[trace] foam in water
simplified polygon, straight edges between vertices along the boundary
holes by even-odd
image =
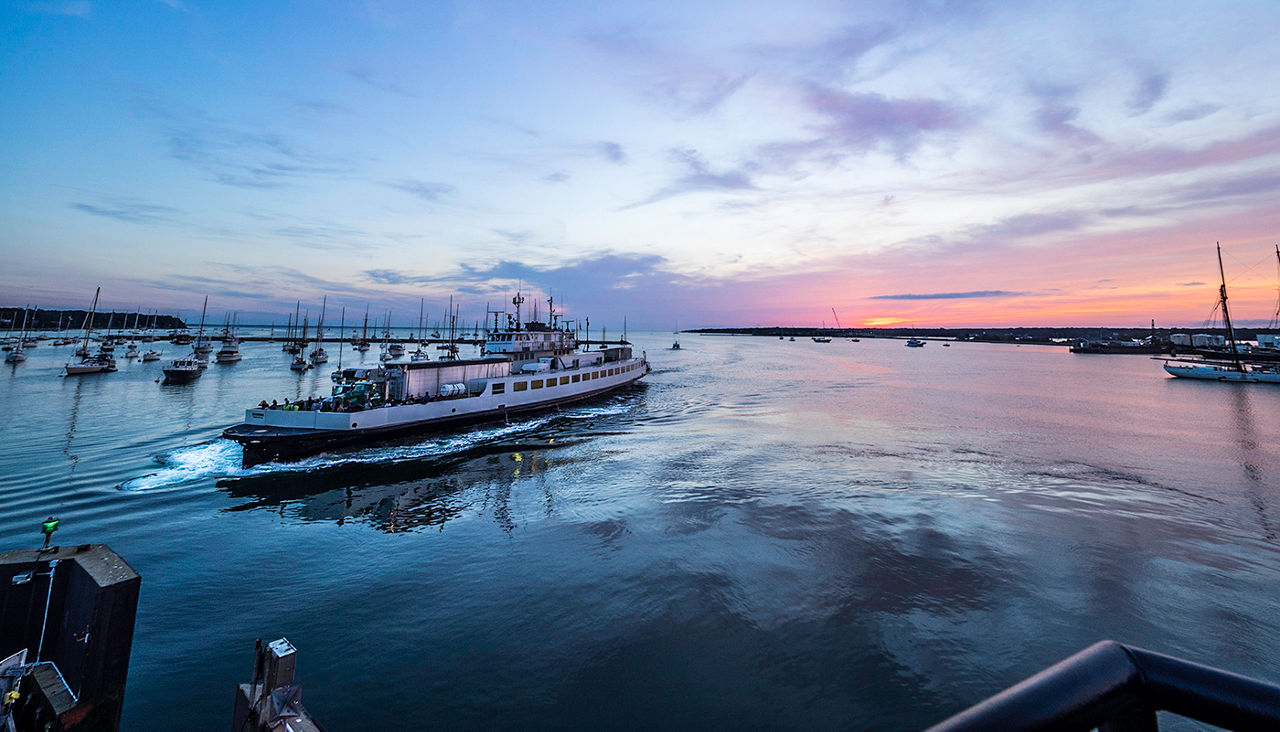
[[[372,447],[350,452],[317,455],[296,462],[263,464],[248,468],[241,467],[241,447],[230,440],[220,438],[209,443],[181,448],[156,456],[162,470],[127,480],[118,486],[121,490],[142,491],[163,489],[206,478],[236,477],[285,472],[304,472],[346,464],[399,462],[461,452],[482,444],[541,427],[558,416],[579,419],[610,415],[625,410],[625,405],[610,405],[575,410],[571,413],[544,416],[440,439],[433,439],[415,444]]]

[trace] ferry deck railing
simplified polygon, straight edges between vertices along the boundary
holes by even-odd
[[[1159,729],[1156,711],[1163,711],[1229,730],[1280,730],[1280,686],[1192,662],[1111,641],[1102,641],[970,708],[934,726],[927,732],[971,732],[991,730],[1025,731],[1042,730],[1120,732],[1147,732]]]

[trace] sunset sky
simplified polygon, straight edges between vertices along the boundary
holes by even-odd
[[[434,318],[452,293],[469,321],[522,286],[528,295],[555,293],[571,314],[638,328],[832,323],[834,307],[845,325],[1196,325],[1213,311],[1218,275],[1213,243],[1221,240],[1235,319],[1264,326],[1276,309],[1280,205],[1280,2],[1257,2],[628,2],[212,2],[208,0],[11,0],[0,5],[0,304],[85,307],[100,283],[106,307],[196,311],[207,293],[211,312],[238,311],[242,321],[283,319],[298,299],[316,311],[322,296],[351,313],[391,308],[399,323],[415,322],[421,296]]]

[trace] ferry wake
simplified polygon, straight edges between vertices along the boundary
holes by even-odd
[[[506,314],[507,323],[500,323],[498,314],[485,340],[481,359],[457,359],[455,347],[442,360],[384,364],[376,367],[342,369],[331,374],[334,384],[331,396],[286,406],[261,404],[245,411],[244,422],[227,429],[221,434],[243,446],[243,466],[298,459],[329,450],[523,415],[603,395],[639,380],[651,370],[644,352],[637,358],[626,341],[602,345],[598,351],[582,350],[573,330],[561,326],[552,301],[548,322],[520,322],[521,296],[515,296],[516,315]]]

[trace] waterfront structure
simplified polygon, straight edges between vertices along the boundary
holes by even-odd
[[[5,702],[0,708],[0,729],[112,732],[119,728],[141,578],[127,562],[105,545],[46,546],[58,521],[45,521],[46,548],[0,553],[0,660],[0,688],[4,688]]]

